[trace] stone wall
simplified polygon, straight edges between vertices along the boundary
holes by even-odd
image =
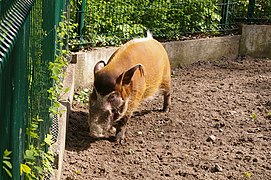
[[[164,43],[164,46],[168,53],[169,58],[171,62],[172,67],[175,67],[186,64],[190,64],[199,61],[211,61],[218,60],[225,57],[232,59],[236,58],[238,55],[240,36],[226,36],[224,37],[219,37],[199,39],[194,40],[180,41],[176,41]]]

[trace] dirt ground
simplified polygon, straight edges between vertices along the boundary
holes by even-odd
[[[116,145],[111,138],[99,140],[91,139],[88,135],[88,111],[86,106],[75,105],[71,114],[68,126],[62,180],[81,180],[104,179],[116,180],[129,179],[200,179],[204,180],[219,179],[247,179],[264,180],[271,179],[271,60],[242,58],[235,60],[223,60],[216,62],[201,62],[172,70],[172,105],[169,113],[163,113],[159,111],[162,107],[162,97],[156,97],[152,100],[142,104],[141,108],[128,123],[127,142],[123,145]]]

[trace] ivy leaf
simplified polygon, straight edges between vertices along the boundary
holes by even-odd
[[[37,116],[37,118],[35,120],[38,122],[43,122],[43,119],[42,119]]]
[[[41,167],[37,166],[34,166],[34,167],[38,172],[38,174],[42,174],[44,171]]]
[[[51,146],[51,143],[52,135],[48,134],[47,135],[44,140],[44,141],[47,145]]]
[[[36,159],[34,155],[34,151],[32,150],[26,150],[24,155],[24,159],[26,160],[33,161]]]
[[[8,151],[7,148],[4,152],[4,157],[5,157],[9,156],[12,152],[13,151]]]
[[[24,174],[22,173],[30,174],[31,173],[31,169],[28,165],[24,164],[21,164],[20,169],[20,175]]]
[[[9,176],[10,177],[12,178],[12,174],[7,168],[3,166],[3,168]]]
[[[12,169],[12,164],[8,161],[3,161],[4,164],[10,169]]]
[[[64,91],[66,94],[69,90],[69,87],[67,87]]]
[[[5,157],[4,155],[3,159],[6,160],[10,160],[12,158],[8,157]]]
[[[54,68],[53,66],[51,70],[54,75],[55,75],[59,74],[59,70],[55,65]]]

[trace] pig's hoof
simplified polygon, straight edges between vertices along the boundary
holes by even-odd
[[[166,113],[168,113],[170,109],[169,107],[164,107],[162,111]]]
[[[123,145],[124,145],[126,141],[124,140],[126,139],[118,139],[120,140],[116,140],[116,144]]]
[[[125,138],[125,137],[118,135],[117,135],[115,139],[116,144],[124,145],[126,141]]]

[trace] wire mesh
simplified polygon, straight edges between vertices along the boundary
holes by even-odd
[[[79,23],[80,32],[78,31],[81,41],[73,44],[88,44],[92,46],[96,46],[117,45],[130,39],[136,37],[141,37],[145,35],[147,29],[151,31],[155,37],[161,40],[179,40],[191,35],[193,36],[204,35],[217,35],[234,34],[239,33],[239,24],[248,22],[248,10],[249,0],[166,0],[109,0],[98,0],[73,0],[71,4],[76,9],[72,13],[72,18]],[[266,23],[270,22],[270,1],[258,0],[255,5],[255,12],[253,12],[253,23]],[[78,14],[84,14],[84,22],[78,20]],[[86,6],[82,8],[81,4],[86,1]]]
[[[29,144],[40,146],[46,134],[48,134],[52,125],[51,132],[55,135],[53,140],[57,139],[58,123],[57,117],[53,119],[53,126],[52,123],[52,118],[49,113],[49,107],[53,104],[48,98],[48,89],[53,86],[53,82],[50,77],[49,62],[54,61],[56,53],[56,29],[61,19],[61,13],[65,10],[68,0],[57,1],[37,0],[27,0],[23,1],[17,0],[12,1],[2,0],[0,3],[0,98],[0,174],[0,180],[15,179],[20,179],[25,177],[20,174],[20,166],[24,161],[24,153]],[[40,139],[34,139],[27,136],[27,129],[32,120],[37,117],[44,119],[39,128]],[[10,170],[13,176],[11,179],[3,169],[3,153],[6,149],[12,152],[10,161],[13,167]]]

